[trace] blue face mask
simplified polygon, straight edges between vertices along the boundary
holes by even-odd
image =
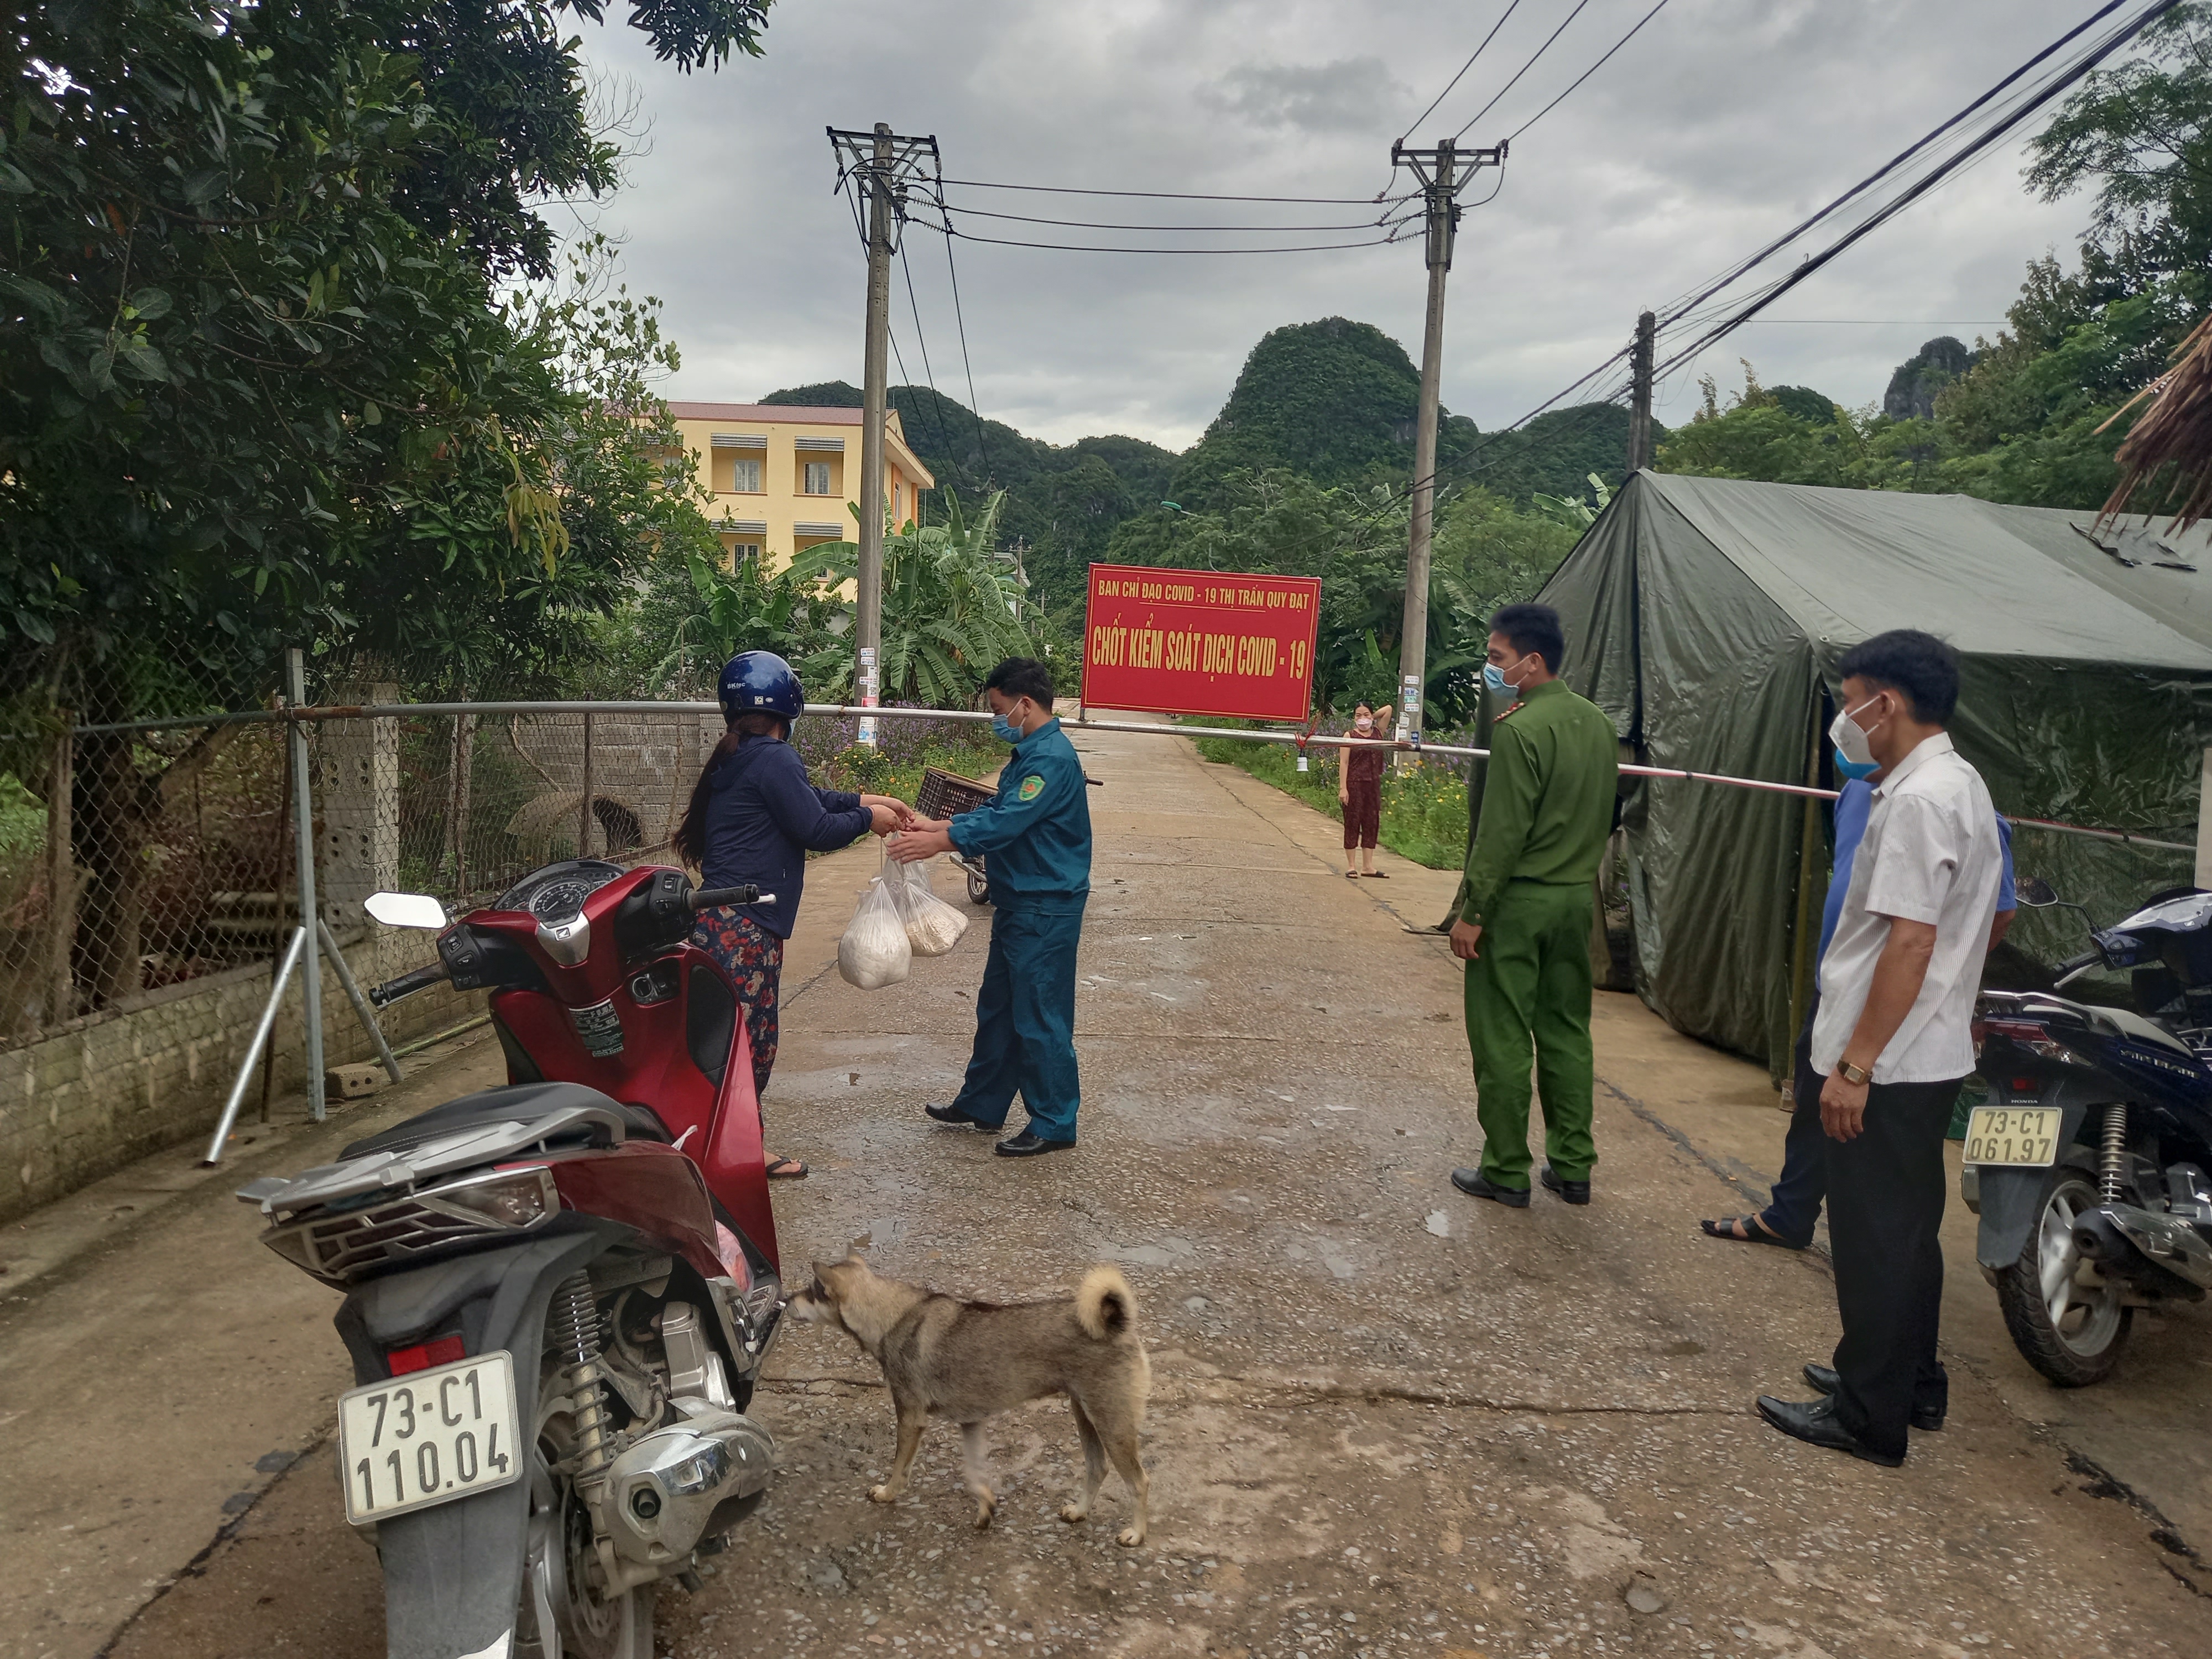
[[[1000,739],[1011,744],[1017,744],[1022,740],[1024,732],[1002,714],[994,714],[992,722],[993,732]]]
[[[1503,665],[1486,661],[1483,669],[1484,683],[1488,690],[1498,693],[1517,693],[1520,689],[1506,679]],[[1521,660],[1527,660],[1525,655]]]
[[[1870,762],[1862,763],[1853,761],[1838,748],[1833,751],[1833,764],[1838,775],[1849,780],[1863,780],[1880,769],[1879,763]]]

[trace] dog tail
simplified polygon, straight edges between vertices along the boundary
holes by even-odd
[[[1138,1311],[1136,1298],[1121,1271],[1112,1265],[1102,1264],[1089,1268],[1078,1286],[1075,1297],[1076,1317],[1085,1335],[1096,1340],[1106,1340],[1133,1330]]]

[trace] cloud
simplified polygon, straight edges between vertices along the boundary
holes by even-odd
[[[1105,190],[1349,198],[1334,204],[1183,201],[947,186],[955,208],[1024,216],[957,221],[972,237],[1097,248],[1358,243],[1380,233],[1286,228],[1371,222],[1393,180],[1389,148],[1495,22],[1506,0],[1138,0],[1083,7],[1027,0],[779,0],[761,58],[686,76],[672,73],[623,21],[581,28],[593,67],[635,82],[652,139],[596,222],[623,237],[631,290],[660,295],[684,359],[677,396],[750,398],[783,385],[860,375],[864,255],[838,198],[825,125],[937,135],[949,179]],[[1491,428],[1522,414],[1626,343],[1637,313],[1685,293],[1838,193],[2081,19],[2081,0],[1674,0],[1631,45],[1514,143],[1494,201],[1466,211],[1450,283],[1443,401]],[[1269,328],[1336,313],[1375,323],[1419,355],[1425,284],[1419,240],[1316,254],[1127,254],[956,242],[958,321],[944,238],[916,224],[894,282],[894,335],[907,373],[967,402],[969,366],[982,414],[1060,441],[1115,430],[1184,447],[1216,413],[1250,346]],[[1768,383],[1807,384],[1850,406],[1878,398],[1893,367],[1939,332],[1969,339],[2011,301],[2027,259],[2075,242],[2086,203],[2039,204],[2023,189],[2016,144],[1932,193],[1784,301],[1661,388],[1660,418],[1685,418],[1707,369],[1732,383],[1746,355]],[[1465,139],[1492,144],[1537,113],[1648,9],[1648,0],[1595,0]],[[1523,5],[1412,142],[1450,136],[1534,55],[1565,9]],[[1283,226],[1276,235],[1097,226]]]
[[[1381,113],[1403,103],[1411,94],[1378,58],[1362,57],[1311,65],[1238,64],[1199,92],[1200,103],[1260,127],[1294,127],[1310,132],[1372,133],[1386,123]]]

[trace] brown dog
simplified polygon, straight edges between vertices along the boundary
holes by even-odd
[[[1117,1541],[1133,1547],[1146,1537],[1149,1479],[1139,1455],[1139,1433],[1149,1389],[1149,1362],[1136,1330],[1136,1299],[1118,1268],[1103,1264],[1087,1270],[1073,1297],[1010,1306],[960,1300],[878,1275],[855,1254],[836,1264],[814,1263],[815,1284],[791,1298],[787,1311],[802,1322],[836,1325],[880,1364],[895,1407],[898,1446],[890,1478],[868,1493],[873,1502],[893,1503],[905,1488],[927,1416],[944,1415],[962,1425],[966,1486],[977,1503],[976,1527],[988,1527],[996,1509],[981,1437],[986,1417],[1055,1392],[1068,1395],[1085,1456],[1084,1494],[1059,1512],[1063,1522],[1085,1520],[1111,1459],[1132,1493],[1135,1515]]]

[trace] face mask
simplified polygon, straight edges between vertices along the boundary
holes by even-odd
[[[992,722],[993,732],[1000,739],[1011,744],[1017,744],[1022,740],[1024,734],[1020,729],[1004,715],[994,714]]]
[[[1507,679],[1504,667],[1497,664],[1486,662],[1483,668],[1484,682],[1489,690],[1500,693],[1516,692],[1522,688]],[[1525,654],[1513,665],[1516,666],[1528,659]]]
[[[1850,780],[1863,780],[1880,769],[1879,764],[1870,760],[1863,763],[1853,762],[1839,747],[1833,751],[1833,764],[1838,775]]]
[[[1354,728],[1358,732],[1365,733],[1371,732],[1373,728],[1373,721],[1371,717],[1358,717],[1354,723]]]
[[[1850,771],[1848,775],[1863,776],[1880,768],[1870,750],[1868,732],[1860,726],[1851,716],[1872,706],[1875,699],[1870,698],[1855,708],[1839,712],[1831,725],[1829,735],[1841,761],[1854,768],[1864,768],[1866,771]]]

